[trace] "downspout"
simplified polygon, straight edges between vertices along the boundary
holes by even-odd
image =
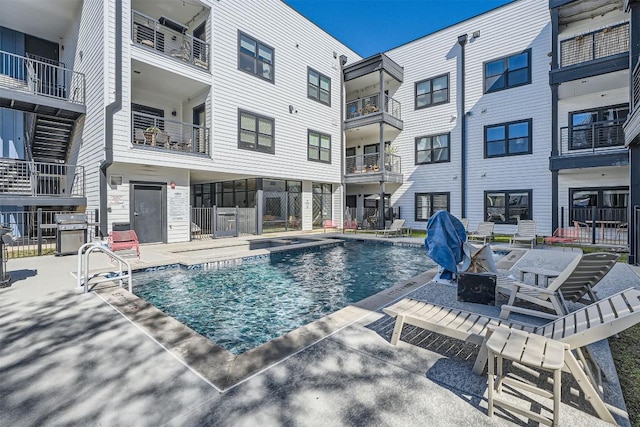
[[[347,57],[344,55],[340,55],[339,59],[340,67],[340,131],[340,166],[341,176],[340,180],[341,186],[341,200],[343,215],[341,223],[344,221],[346,208],[346,194],[345,171],[345,166],[344,168],[345,161],[344,120],[344,110],[345,106],[344,91],[344,66],[347,62]]]
[[[378,228],[385,229],[385,211],[387,207],[385,205],[385,166],[386,162],[385,157],[385,151],[384,132],[385,128],[384,117],[386,113],[385,102],[385,91],[384,68],[381,66],[379,73],[379,83],[380,87],[379,104],[379,110],[383,112],[383,119],[380,123],[379,128],[379,154],[378,158],[379,166],[379,170],[382,171],[379,190],[380,198],[379,211]]]
[[[460,174],[461,178],[460,183],[461,187],[461,212],[460,214],[462,218],[466,218],[466,173],[467,169],[466,148],[466,122],[465,99],[465,46],[467,42],[467,33],[458,37],[458,43],[461,49],[460,58],[460,73],[458,79],[460,86],[458,90],[460,95],[459,110],[458,116],[461,117],[461,170]]]
[[[99,185],[100,203],[100,232],[103,236],[107,234],[108,230],[108,219],[107,212],[108,208],[107,197],[107,171],[113,162],[113,128],[114,116],[122,107],[122,0],[115,0],[115,16],[116,20],[115,25],[115,100],[105,107],[105,137],[104,148],[105,154],[104,159],[100,165]]]
[[[550,73],[551,101],[551,126],[552,130],[551,139],[551,158],[559,156],[558,104],[559,98],[559,84],[551,84],[551,75]],[[552,230],[557,229],[563,218],[559,218],[559,173],[557,169],[551,171],[551,210]],[[558,69],[558,42],[559,20],[559,12],[557,8],[553,8],[551,12],[552,38],[551,47],[551,71]],[[569,224],[564,225],[569,227]]]

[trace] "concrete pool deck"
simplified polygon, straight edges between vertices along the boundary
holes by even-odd
[[[58,425],[62,424],[117,425],[404,425],[500,425],[525,424],[521,419],[500,412],[492,420],[486,416],[486,377],[473,376],[471,368],[475,350],[459,342],[438,337],[427,337],[421,331],[406,331],[402,338],[418,345],[401,342],[396,348],[388,343],[393,321],[378,311],[367,310],[363,317],[281,362],[255,375],[224,393],[219,392],[199,374],[94,294],[83,295],[70,272],[76,269],[76,256],[27,258],[8,261],[8,270],[16,280],[12,287],[0,292],[0,425]],[[229,239],[170,245],[143,245],[141,258],[148,263],[165,263],[190,258],[186,249],[207,247],[225,256],[242,246]],[[607,402],[619,409],[612,411],[621,424],[626,424],[623,404],[606,343],[596,350],[596,357],[607,373]],[[561,425],[607,425],[593,415],[588,405],[569,395],[563,398]],[[619,263],[598,287],[599,294],[603,296],[631,286],[640,287],[640,279],[632,267]],[[576,255],[570,251],[532,250],[515,265],[538,265],[561,270]],[[412,296],[455,304],[454,290],[446,286],[430,284],[414,291]],[[109,267],[108,260],[97,256],[91,265]],[[497,307],[481,306],[488,311]]]

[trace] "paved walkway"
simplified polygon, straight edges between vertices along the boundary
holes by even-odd
[[[486,416],[486,378],[470,374],[475,350],[453,340],[416,335],[412,340],[417,346],[401,342],[396,348],[388,343],[392,322],[378,311],[372,311],[364,318],[253,377],[224,393],[220,393],[195,372],[94,294],[81,294],[71,273],[76,270],[76,256],[27,258],[9,261],[8,269],[16,281],[12,287],[0,291],[0,426],[83,425],[220,425],[224,426],[329,425],[378,425],[401,426],[500,425],[525,424],[522,420],[500,413],[493,420]],[[183,250],[234,243],[230,240],[170,245],[144,245],[141,259],[151,263],[159,263],[190,256]],[[562,401],[561,425],[606,425],[588,412],[588,404],[569,398]],[[533,250],[518,263],[560,268],[572,260],[570,252]],[[617,265],[598,291],[614,292],[617,287],[640,286],[637,274],[627,265]],[[433,298],[454,298],[451,288],[430,284],[414,292]],[[627,424],[619,395],[608,397],[621,424]],[[608,366],[609,394],[615,394],[615,372]],[[95,267],[109,267],[108,260],[96,258]]]

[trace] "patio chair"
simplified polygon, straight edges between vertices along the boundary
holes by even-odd
[[[519,220],[517,224],[517,229],[516,233],[512,236],[510,240],[510,244],[522,242],[530,244],[531,249],[533,249],[537,237],[536,234],[536,222],[533,220]]]
[[[135,249],[138,260],[140,257],[140,250],[139,241],[136,232],[133,230],[126,230],[124,231],[110,231],[108,238],[108,249],[112,251]]]
[[[385,237],[390,237],[393,233],[393,235],[398,236],[402,234],[402,229],[404,225],[405,221],[404,219],[395,219],[388,229],[381,230],[376,230],[375,235],[377,237],[379,232],[380,233]]]
[[[135,128],[134,135],[134,142],[137,144],[146,145],[147,143],[147,139],[144,133],[144,130],[139,128]]]
[[[516,312],[544,318],[554,319],[569,312],[566,302],[587,302],[586,297],[592,302],[597,301],[597,297],[592,288],[609,272],[619,258],[619,254],[607,253],[591,253],[576,257],[546,288],[528,285],[513,280],[508,285],[498,286],[498,292],[509,296],[508,304],[502,305],[500,316],[503,319],[507,319],[511,312]],[[553,311],[553,314],[538,310],[514,305],[519,300]]]
[[[487,239],[491,243],[495,222],[480,222],[476,232],[473,232],[469,235],[467,237],[468,240],[482,240],[484,245],[487,243]]]
[[[468,233],[468,224],[469,222],[467,218],[460,218],[460,222],[463,224],[465,231],[466,232]]]
[[[570,347],[564,358],[564,369],[573,375],[586,398],[592,405],[599,417],[608,422],[615,423],[613,416],[603,402],[600,389],[601,376],[597,364],[592,360],[586,346],[601,340],[615,335],[640,322],[640,290],[630,288],[543,325],[535,326],[506,321],[412,299],[405,298],[391,306],[383,309],[386,314],[396,318],[394,329],[391,338],[391,344],[396,345],[399,341],[403,326],[406,324],[481,346],[473,368],[473,373],[480,376],[487,362],[487,350],[485,344],[490,337],[492,330],[503,327],[521,330],[563,342]]]

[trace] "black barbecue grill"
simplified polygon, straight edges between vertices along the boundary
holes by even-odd
[[[87,218],[86,214],[80,213],[71,213],[69,214],[56,214],[54,218],[57,227],[56,240],[56,255],[64,255],[75,254],[78,250],[87,240]]]

